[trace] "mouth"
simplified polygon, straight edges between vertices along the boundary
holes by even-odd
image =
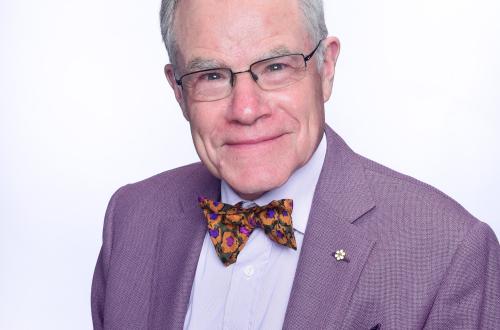
[[[268,144],[274,142],[284,136],[286,133],[276,135],[264,136],[256,138],[240,139],[229,140],[224,144],[229,147],[240,148],[250,147],[263,145]]]

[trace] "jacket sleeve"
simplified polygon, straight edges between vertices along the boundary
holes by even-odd
[[[477,222],[472,227],[456,251],[451,263],[438,291],[426,322],[425,329],[500,329],[500,246],[493,232],[489,226],[481,222]]]
[[[104,221],[103,236],[103,240],[101,248],[95,268],[92,282],[91,295],[91,310],[94,330],[99,330],[104,329],[105,319],[105,305],[107,281],[107,276],[110,264],[112,250],[113,236],[113,219],[117,200],[122,188],[121,188],[112,196],[107,208]]]

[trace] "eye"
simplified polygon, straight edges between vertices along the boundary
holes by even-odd
[[[200,80],[203,80],[210,81],[223,79],[223,75],[219,72],[207,72],[200,76]]]
[[[266,69],[268,70],[266,71],[272,72],[284,70],[286,68],[286,64],[282,63],[272,63],[268,65]]]

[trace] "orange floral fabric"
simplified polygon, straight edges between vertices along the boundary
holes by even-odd
[[[242,208],[242,202],[235,205],[226,204],[210,200],[203,197],[199,197],[199,204],[207,221],[209,236],[221,261],[227,266],[235,262],[239,253],[241,252],[253,230],[256,228],[262,228],[268,237],[279,244],[289,247],[295,250],[297,249],[296,242],[294,235],[291,215],[293,208],[293,201],[289,199],[275,200],[267,205],[261,207],[257,206],[246,209]]]

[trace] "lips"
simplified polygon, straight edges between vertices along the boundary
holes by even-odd
[[[286,134],[284,133],[280,133],[282,134],[273,135],[258,137],[259,138],[229,139],[225,144],[228,146],[236,147],[241,146],[250,146],[271,142],[278,139],[284,135]]]

